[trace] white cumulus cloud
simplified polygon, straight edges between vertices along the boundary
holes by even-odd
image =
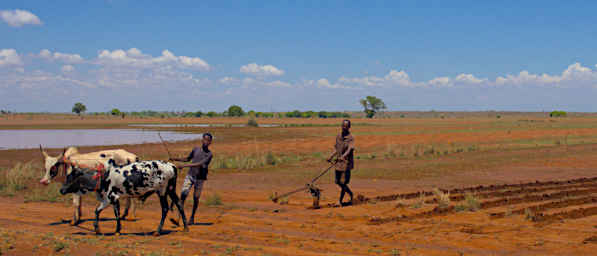
[[[466,74],[462,73],[464,74],[460,74],[455,77],[455,81],[457,82],[473,84],[479,84],[483,82],[487,81],[487,79],[480,79],[471,74]]]
[[[16,27],[20,27],[27,24],[34,25],[41,25],[42,23],[40,19],[34,14],[28,11],[16,9],[17,10],[0,10],[0,18],[5,22],[11,26]]]
[[[0,49],[0,67],[5,66],[22,66],[23,62],[21,58],[15,49]]]
[[[132,48],[126,51],[121,49],[111,51],[109,50],[102,50],[98,55],[98,63],[101,64],[106,65],[129,66],[143,68],[157,67],[167,65],[172,65],[183,68],[196,69],[206,71],[211,69],[210,65],[199,57],[177,56],[168,50],[163,50],[161,56],[155,57],[142,53],[138,48]]]
[[[74,64],[72,63],[81,63],[85,60],[78,54],[72,54],[56,52],[53,53],[47,49],[42,49],[38,55],[39,57],[44,58],[50,60],[62,61],[62,62]]]
[[[240,83],[240,80],[236,78],[232,77],[224,77],[218,80],[219,83],[228,85],[231,84],[236,84]]]
[[[75,67],[74,69],[74,66],[70,65],[65,65],[63,66],[62,66],[61,70],[63,71],[61,72],[68,73],[74,71]]]
[[[442,87],[451,86],[451,79],[448,77],[437,77],[433,79],[429,81],[428,80],[428,84],[432,86]]]
[[[240,71],[243,73],[258,76],[279,76],[284,75],[285,71],[277,68],[277,67],[270,65],[259,65],[255,63],[251,63],[240,67]]]

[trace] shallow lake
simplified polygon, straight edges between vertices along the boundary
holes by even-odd
[[[106,145],[129,144],[140,144],[144,143],[161,142],[157,132],[152,130],[130,129],[81,129],[59,130],[31,130],[0,130],[0,150],[7,149],[22,149],[39,147],[40,143],[44,148],[61,148],[69,146],[85,146]],[[196,134],[167,131],[159,132],[165,141],[171,141],[190,140],[200,138],[201,134]]]
[[[245,124],[129,124],[129,126],[134,127],[247,127],[247,125]],[[265,128],[270,127],[280,127],[280,125],[278,124],[259,124],[258,128],[259,127]]]

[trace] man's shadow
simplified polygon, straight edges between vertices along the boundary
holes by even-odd
[[[54,226],[66,224],[70,224],[71,222],[71,220],[66,219],[62,219],[62,220],[50,223],[47,225]],[[89,218],[87,219],[81,219],[77,225],[87,222],[94,222],[95,220],[95,218]],[[102,222],[112,221],[116,221],[116,218],[100,218],[99,221]],[[135,222],[138,220],[136,219],[121,219],[121,221],[130,222]]]

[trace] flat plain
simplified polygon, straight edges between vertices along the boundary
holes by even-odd
[[[102,212],[101,228],[105,235],[97,236],[92,231],[93,210],[96,203],[94,196],[85,196],[83,204],[83,222],[78,226],[69,226],[72,210],[70,197],[58,195],[59,182],[65,179],[61,174],[48,188],[36,183],[42,175],[42,157],[38,149],[0,150],[0,172],[2,179],[0,203],[0,251],[7,255],[65,254],[76,255],[373,255],[590,255],[597,249],[597,155],[597,115],[586,114],[562,118],[550,118],[544,113],[448,113],[406,114],[404,118],[352,119],[352,131],[356,139],[356,165],[350,187],[358,196],[352,206],[338,207],[339,188],[333,184],[332,172],[324,175],[317,184],[323,190],[322,209],[310,209],[312,198],[305,192],[294,194],[281,204],[272,203],[270,196],[299,188],[324,169],[342,119],[258,118],[258,124],[275,124],[275,127],[237,127],[232,124],[247,124],[248,118],[117,118],[105,116],[43,115],[8,115],[0,117],[0,129],[100,129],[129,128],[131,124],[214,124],[218,127],[187,126],[143,128],[176,131],[196,133],[211,132],[215,138],[211,148],[215,156],[203,194],[196,225],[187,233],[168,223],[165,234],[155,237],[150,234],[158,225],[160,214],[157,197],[151,197],[137,210],[135,218],[123,222],[122,236],[114,236],[115,223],[111,209]],[[123,148],[147,160],[169,158],[162,143],[79,148],[83,152],[112,148]],[[173,155],[184,156],[200,141],[166,142],[166,146]],[[9,178],[18,179],[22,186],[7,186]],[[58,155],[63,149],[46,149],[52,155]],[[191,203],[187,200],[186,211],[190,212]],[[179,190],[183,179],[184,173],[179,178]]]

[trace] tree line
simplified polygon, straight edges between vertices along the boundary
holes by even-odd
[[[245,112],[239,105],[231,105],[225,112],[218,112],[213,111],[205,112],[200,111],[192,112],[183,111],[179,112],[169,111],[161,112],[149,110],[128,112],[123,112],[116,108],[113,109],[106,114],[124,117],[128,115],[133,116],[162,117],[233,117],[239,117],[246,116],[264,118],[272,118],[276,117],[280,118],[284,117],[289,118],[350,118],[350,114],[345,112],[315,111],[302,111],[296,110],[288,112],[257,112],[252,110]],[[381,110],[386,108],[385,103],[380,99],[374,96],[368,96],[365,98],[360,100],[359,102],[363,107],[367,118],[372,118]],[[72,112],[80,115],[86,111],[86,106],[80,102],[76,102],[72,108]]]

